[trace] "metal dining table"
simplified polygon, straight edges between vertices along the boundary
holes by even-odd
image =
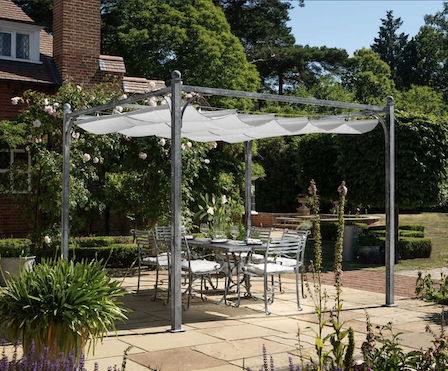
[[[241,284],[243,280],[239,277],[242,271],[242,266],[244,262],[249,256],[252,251],[257,250],[262,250],[266,248],[266,244],[261,243],[249,244],[244,241],[232,240],[228,240],[224,242],[216,242],[209,238],[195,238],[188,241],[189,245],[201,247],[203,248],[221,252],[225,255],[227,264],[229,268],[227,290],[222,298],[218,303],[224,302],[229,305],[227,302],[227,295],[231,287],[237,287],[237,301],[234,305],[235,307],[239,307],[241,299]],[[236,273],[236,282],[232,278],[234,270]]]

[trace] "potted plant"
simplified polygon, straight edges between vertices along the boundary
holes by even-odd
[[[27,239],[22,239],[13,238],[9,239],[0,239],[0,286],[5,286],[8,279],[10,277],[18,276],[21,269],[25,269],[27,270],[31,269],[35,262],[35,256],[31,256],[31,241]]]
[[[120,283],[111,279],[107,274],[101,261],[94,260],[90,262],[84,261],[75,263],[71,260],[43,260],[32,270],[23,270],[18,277],[12,277],[6,283],[6,287],[0,289],[0,327],[4,326],[10,341],[21,339],[25,350],[34,338],[37,353],[41,353],[45,347],[49,347],[49,354],[56,359],[62,351],[67,356],[73,349],[77,358],[84,353],[85,345],[93,346],[93,351],[96,343],[110,329],[115,330],[114,321],[127,319],[124,313],[128,310],[122,307],[117,298],[123,296],[125,292]]]

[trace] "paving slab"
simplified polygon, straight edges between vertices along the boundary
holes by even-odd
[[[254,338],[258,338],[275,334],[278,331],[267,328],[255,325],[247,324],[242,324],[237,327],[232,326],[230,327],[224,327],[204,329],[196,330],[200,333],[206,334],[214,337],[219,339],[228,340],[249,339]]]
[[[206,369],[212,367],[224,366],[228,363],[226,362],[201,353],[186,347],[180,347],[180,348],[164,350],[155,352],[148,352],[136,354],[129,356],[129,359],[141,365],[149,368],[153,370],[172,371],[189,371]]]
[[[287,352],[296,349],[294,347],[274,342],[259,338],[254,339],[234,340],[194,346],[193,349],[205,354],[215,357],[222,360],[230,361],[249,357],[262,356],[262,351],[264,344],[271,353]]]
[[[122,365],[123,357],[106,357],[108,358],[94,360],[86,361],[85,365],[85,369],[90,371],[95,369],[95,363],[98,363],[98,371],[108,371],[109,366],[113,369],[116,365],[117,369],[121,369]],[[126,371],[149,371],[146,367],[139,364],[127,358],[126,367]]]
[[[195,331],[187,331],[185,332],[173,333],[167,332],[155,334],[132,336],[126,337],[126,342],[139,348],[150,352],[184,347],[188,346],[192,347],[201,344],[209,344],[222,342],[217,338],[204,334],[199,333]]]

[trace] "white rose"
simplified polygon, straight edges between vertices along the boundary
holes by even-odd
[[[192,143],[191,142],[187,142],[186,145],[188,149],[191,149],[192,147]]]
[[[34,121],[33,121],[32,125],[33,127],[38,128],[41,126],[41,121],[37,119]]]
[[[99,158],[98,157],[94,157],[93,159],[93,163],[96,164],[99,162]]]
[[[210,160],[209,159],[205,159],[204,162],[205,164],[209,164],[210,162]]]
[[[166,142],[167,141],[163,138],[162,137],[159,141],[159,143],[161,146],[165,146]]]
[[[145,160],[147,158],[147,154],[143,152],[142,151],[139,155],[139,158],[143,160]]]
[[[183,144],[181,144],[181,150],[185,150],[186,148],[187,147]]]
[[[85,162],[90,161],[91,157],[88,153],[84,153],[83,158],[83,159]]]
[[[214,211],[213,207],[209,207],[207,210],[207,213],[211,215],[214,215]]]
[[[15,97],[11,98],[11,103],[14,105],[16,105],[20,102],[21,98],[19,97]]]
[[[44,241],[46,244],[50,244],[51,240],[52,239],[48,236],[46,236],[44,237]]]
[[[46,97],[43,102],[44,106],[47,106],[49,103],[48,99]]]
[[[149,83],[149,87],[151,88],[152,91],[156,86],[156,84],[152,81],[150,81]]]
[[[73,132],[72,134],[72,138],[77,140],[78,138],[79,140],[80,135],[81,134],[77,132]]]
[[[125,94],[124,94],[120,97],[120,101],[121,100],[127,99],[127,95]]]

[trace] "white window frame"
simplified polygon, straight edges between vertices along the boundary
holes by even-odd
[[[16,149],[0,149],[0,152],[4,153],[5,152],[9,152],[10,156],[10,160],[9,165],[10,167],[14,162],[16,153],[27,153],[28,183],[28,191],[21,191],[19,192],[12,190],[12,193],[18,194],[22,193],[26,193],[30,192],[31,188],[31,175],[30,168],[32,164],[31,156],[30,152],[25,149],[20,149],[14,148]],[[3,174],[8,172],[11,170],[8,168],[0,168],[0,173]],[[12,182],[12,173],[11,175],[11,184]]]
[[[0,21],[0,32],[2,32],[11,34],[11,56],[6,56],[0,55],[0,60],[6,60],[21,61],[30,63],[43,64],[40,60],[40,32],[42,27],[34,25],[25,24],[10,22]],[[17,58],[16,55],[16,46],[17,34],[29,35],[30,39],[29,40],[29,59]]]

